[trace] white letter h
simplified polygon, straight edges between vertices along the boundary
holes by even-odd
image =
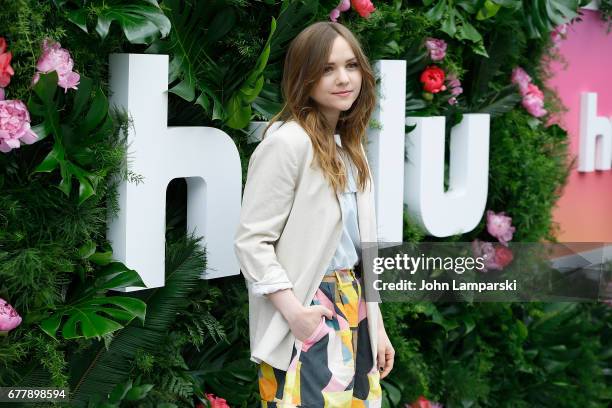
[[[107,237],[112,244],[114,259],[122,262],[139,273],[148,288],[165,286],[165,217],[166,189],[172,179],[186,177],[188,191],[187,206],[187,232],[195,231],[196,236],[204,236],[202,243],[206,245],[207,255],[206,279],[239,274],[239,267],[233,251],[233,235],[238,225],[241,200],[241,165],[238,151],[231,138],[223,131],[210,127],[167,127],[168,55],[111,54],[109,58],[111,103],[125,109],[134,122],[128,133],[128,150],[130,171],[143,176],[143,182],[138,184],[122,181],[119,186],[119,216],[110,221]],[[140,290],[132,286],[127,291]]]

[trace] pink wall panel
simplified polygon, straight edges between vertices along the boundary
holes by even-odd
[[[562,101],[569,110],[561,119],[561,124],[569,133],[571,140],[570,151],[573,156],[578,156],[579,139],[580,98],[582,92],[596,92],[598,96],[598,116],[612,117],[612,33],[606,35],[606,26],[601,20],[597,11],[583,10],[582,22],[577,22],[569,26],[566,39],[560,42],[559,51],[567,63],[566,69],[562,63],[553,62],[551,66],[554,76],[548,81],[548,85],[557,91]],[[557,239],[562,242],[612,242],[612,171],[596,171],[589,173],[581,173],[576,170],[577,162],[553,214],[555,221],[559,222],[561,229]]]

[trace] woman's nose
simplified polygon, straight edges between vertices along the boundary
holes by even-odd
[[[341,68],[338,71],[337,82],[343,84],[348,82],[349,81],[349,77],[347,72],[345,69]]]

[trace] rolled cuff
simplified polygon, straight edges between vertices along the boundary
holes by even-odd
[[[268,283],[259,282],[251,283],[249,281],[249,286],[253,295],[258,297],[262,297],[267,294],[273,293],[280,290],[289,289],[294,287],[290,282]]]

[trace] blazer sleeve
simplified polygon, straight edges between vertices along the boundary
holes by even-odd
[[[280,290],[294,287],[284,268],[278,261],[275,250],[275,244],[282,233],[293,204],[299,168],[298,155],[287,136],[270,134],[257,147],[250,157],[238,228],[235,235],[234,247],[241,269],[249,287],[255,296],[260,296]]]

